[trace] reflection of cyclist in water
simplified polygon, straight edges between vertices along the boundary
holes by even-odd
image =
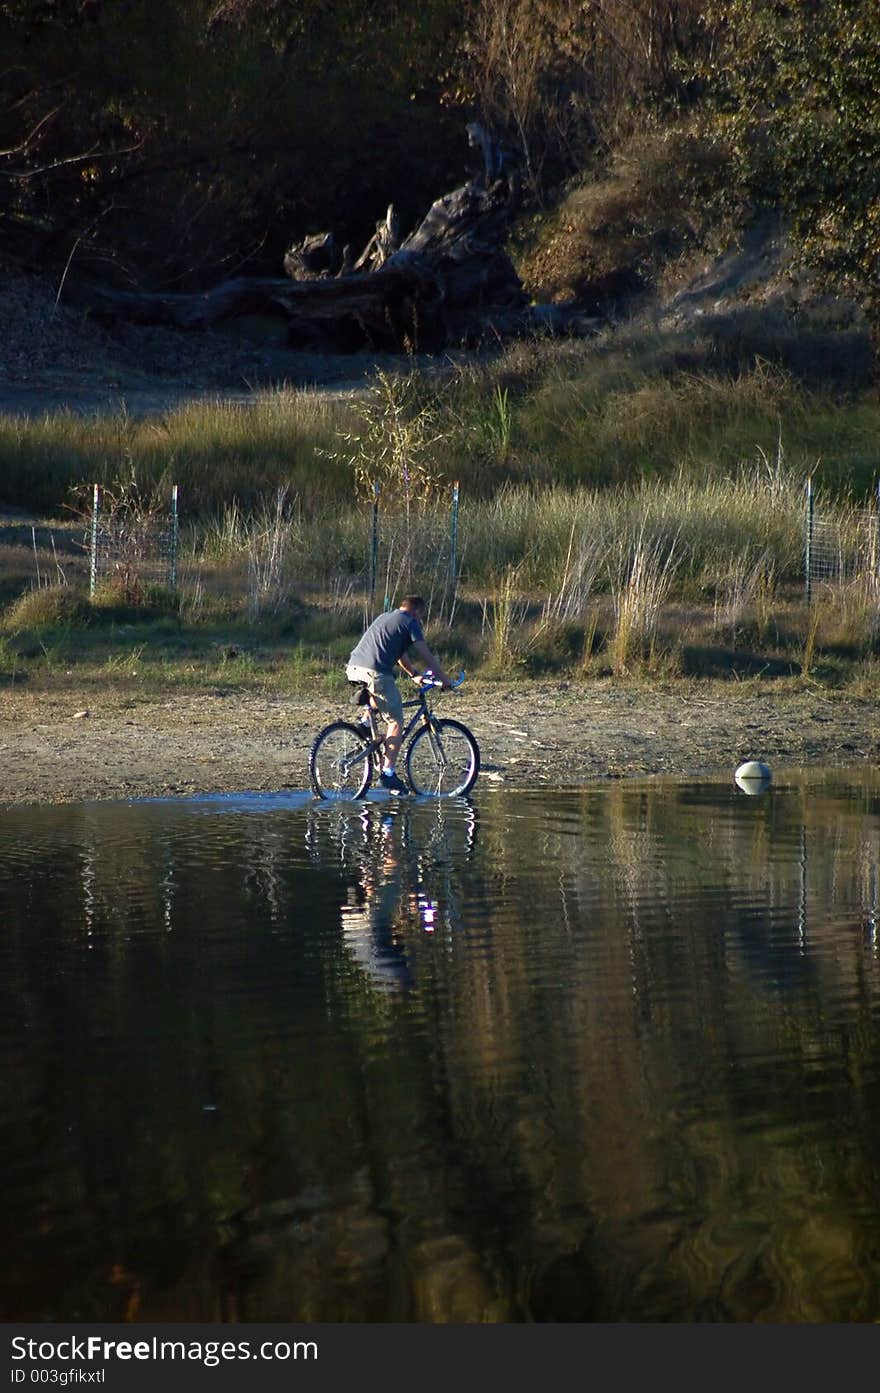
[[[313,864],[334,873],[356,871],[357,883],[349,886],[347,903],[341,906],[341,926],[348,955],[356,961],[376,988],[388,992],[406,991],[415,982],[415,961],[421,945],[438,933],[448,945],[462,922],[462,887],[458,876],[475,851],[477,828],[476,808],[464,803],[457,806],[434,806],[371,804],[357,808],[321,805],[310,810],[305,838]]]
[[[405,854],[401,827],[395,817],[386,814],[379,822],[377,842],[363,862],[358,890],[349,890],[349,901],[341,910],[345,947],[369,977],[373,985],[384,991],[406,990],[414,984],[405,944],[405,929],[419,927],[432,931],[437,908],[418,893],[419,870]]]
[[[348,904],[343,904],[343,931],[345,947],[376,987],[388,992],[399,992],[412,986],[412,975],[407,962],[407,953],[401,938],[401,902],[402,894],[400,852],[391,826],[383,829],[387,833],[382,854],[364,863],[358,890],[348,889]]]
[[[459,809],[451,816],[414,817],[412,808],[397,808],[394,815],[375,807],[364,809],[359,819],[362,831],[359,884],[349,890],[349,901],[341,910],[345,946],[377,988],[387,991],[406,990],[415,983],[414,958],[425,938],[443,927],[449,932],[460,920],[458,891],[453,887],[457,869],[472,853],[476,826],[474,809]]]

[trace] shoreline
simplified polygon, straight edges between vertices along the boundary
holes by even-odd
[[[574,788],[605,779],[730,775],[744,759],[763,759],[773,771],[825,765],[835,767],[880,761],[880,715],[873,701],[806,687],[794,689],[667,684],[654,686],[532,680],[517,685],[473,681],[465,692],[441,696],[434,708],[471,726],[482,749],[482,770],[477,786]],[[308,790],[307,757],[312,738],[322,724],[351,715],[346,694],[257,692],[230,690],[143,693],[133,689],[66,687],[34,691],[25,686],[0,689],[0,806],[225,793]]]

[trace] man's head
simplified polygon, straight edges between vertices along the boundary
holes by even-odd
[[[426,609],[426,602],[421,596],[415,595],[408,595],[401,601],[400,608],[420,619],[423,617]]]

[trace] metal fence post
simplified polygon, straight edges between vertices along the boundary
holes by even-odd
[[[377,578],[379,534],[378,529],[380,485],[374,481],[373,488],[373,495],[371,529],[371,546],[369,576],[369,617],[371,622],[374,615],[375,591]]]
[[[451,596],[451,606],[454,610],[457,581],[457,544],[459,501],[459,481],[454,481],[452,489],[452,503],[450,527],[449,580]]]
[[[94,598],[97,580],[97,549],[100,491],[99,486],[96,482],[93,486],[93,497],[90,542],[90,599]]]
[[[179,523],[178,518],[178,486],[175,482],[172,486],[171,499],[170,544],[169,585],[171,590],[175,591],[177,587],[177,564]]]
[[[807,604],[811,603],[812,595],[812,575],[814,536],[814,495],[812,474],[807,478],[806,487],[806,516],[805,539],[805,597]]]

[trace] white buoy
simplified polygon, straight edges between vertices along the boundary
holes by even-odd
[[[751,760],[743,763],[739,766],[735,772],[735,777],[745,779],[751,779],[770,780],[772,776],[770,767],[762,761],[758,760]]]
[[[753,796],[764,792],[770,783],[772,776],[770,768],[764,761],[751,760],[743,763],[736,769],[734,777],[737,785],[743,792]]]

